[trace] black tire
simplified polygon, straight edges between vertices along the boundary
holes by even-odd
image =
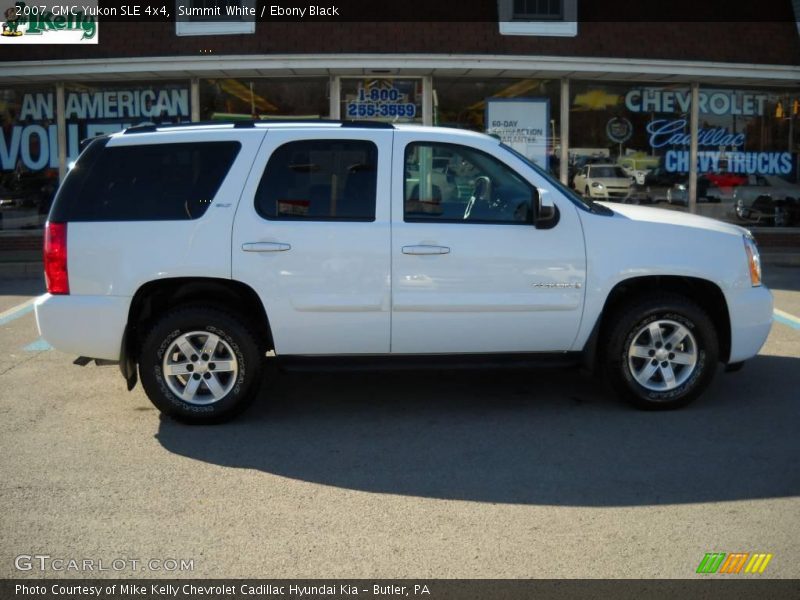
[[[701,308],[685,297],[677,294],[643,295],[620,307],[610,316],[608,324],[604,329],[606,333],[606,343],[603,361],[608,382],[619,397],[644,410],[667,410],[683,407],[699,396],[711,382],[716,372],[719,354],[718,336],[711,320]],[[628,358],[629,347],[636,341],[643,328],[656,321],[675,322],[687,328],[696,342],[696,361],[693,369],[687,372],[685,381],[676,387],[667,391],[649,389],[638,382],[631,371]],[[687,368],[682,365],[674,365],[678,369]],[[652,377],[657,379],[661,377],[660,373]],[[641,359],[646,363],[650,359]]]
[[[199,306],[187,306],[177,308],[164,315],[147,333],[142,343],[139,362],[139,373],[145,392],[153,404],[163,413],[177,420],[194,424],[204,424],[222,422],[235,416],[247,408],[257,394],[264,369],[263,355],[255,338],[236,316],[215,308]],[[226,344],[236,359],[237,370],[230,381],[231,389],[218,400],[205,404],[195,404],[185,401],[170,389],[163,372],[162,361],[171,344],[180,336],[194,331],[214,333],[224,343],[220,347],[224,350]],[[211,388],[205,388],[208,394]]]

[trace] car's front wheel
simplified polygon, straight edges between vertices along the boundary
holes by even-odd
[[[164,413],[179,420],[194,423],[219,422],[232,417],[248,406],[258,392],[263,362],[256,339],[237,317],[215,308],[191,306],[178,308],[168,313],[156,323],[146,335],[141,348],[139,363],[140,376],[146,393],[155,406]]]
[[[640,408],[652,410],[672,409],[684,406],[701,394],[713,379],[718,363],[718,338],[712,321],[702,309],[687,298],[677,295],[665,294],[656,296],[645,296],[620,308],[611,317],[608,328],[607,347],[604,363],[609,382],[619,395]]]

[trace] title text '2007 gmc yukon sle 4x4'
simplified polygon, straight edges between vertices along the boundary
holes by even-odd
[[[35,303],[40,334],[56,349],[89,358],[118,361],[131,389],[139,377],[150,400],[163,412],[186,421],[209,422],[234,416],[256,395],[270,350],[279,364],[335,357],[360,365],[366,358],[391,362],[421,356],[430,365],[443,356],[479,363],[509,357],[582,362],[603,375],[619,395],[644,408],[674,408],[688,403],[708,386],[720,361],[732,367],[757,354],[771,329],[772,295],[762,284],[758,250],[746,229],[675,211],[618,205],[610,207],[581,198],[510,148],[488,135],[442,128],[351,122],[245,123],[138,127],[90,142],[59,189],[46,227],[45,264],[48,293]]]

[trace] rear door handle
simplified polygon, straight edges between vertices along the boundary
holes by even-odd
[[[437,255],[448,254],[451,252],[449,247],[434,245],[413,245],[411,246],[403,246],[401,251],[405,254],[414,255]]]
[[[270,242],[257,242],[253,243],[246,243],[242,244],[242,250],[246,252],[281,252],[290,250],[291,248],[290,244]]]

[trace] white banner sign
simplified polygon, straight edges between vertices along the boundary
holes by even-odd
[[[517,98],[513,99],[499,98],[488,98],[486,109],[486,121],[487,133],[498,136],[502,142],[511,147],[528,158],[543,169],[548,169],[548,147],[549,107],[549,100],[545,98]]]

